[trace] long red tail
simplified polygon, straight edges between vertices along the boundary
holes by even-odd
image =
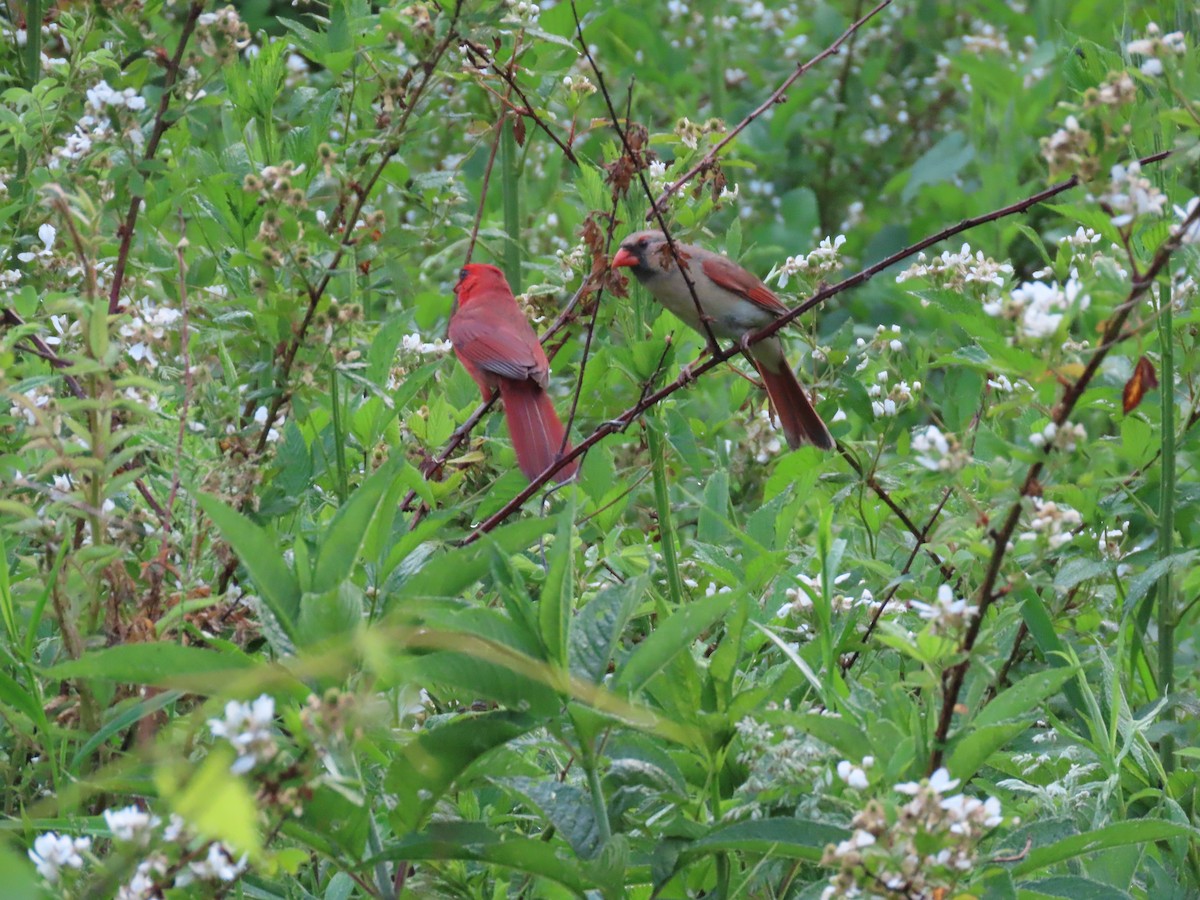
[[[823,450],[830,450],[835,446],[831,435],[786,361],[781,364],[779,371],[772,372],[761,362],[755,361],[772,403],[779,418],[789,447],[795,449],[804,444],[810,443]]]
[[[559,458],[560,450],[564,453],[571,449],[570,444],[563,444],[565,430],[547,393],[533,381],[516,381],[503,378],[498,381],[510,435],[521,471],[531,480],[544,471]],[[572,478],[578,470],[578,461],[572,461],[555,474],[555,480],[562,482]]]

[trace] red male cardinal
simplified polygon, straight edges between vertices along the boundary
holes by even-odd
[[[722,255],[676,241],[675,246],[695,289],[695,295],[714,336],[736,340],[771,323],[788,309],[757,277]],[[808,442],[826,451],[834,446],[832,437],[787,363],[780,338],[773,336],[748,348],[781,422],[788,445],[793,449]],[[612,263],[612,267],[627,267],[663,306],[701,334],[707,334],[691,292],[672,255],[666,238],[661,231],[642,231],[626,237]]]
[[[545,390],[549,376],[548,360],[530,324],[518,305],[503,273],[495,265],[469,264],[462,269],[455,290],[457,305],[450,319],[449,336],[457,357],[479,387],[486,401],[497,388],[503,403],[508,427],[520,469],[532,481],[571,447],[564,444],[565,430]],[[574,476],[578,467],[576,460],[556,472],[555,479],[562,482]]]

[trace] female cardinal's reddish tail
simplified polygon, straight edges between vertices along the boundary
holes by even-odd
[[[571,448],[564,443],[565,429],[545,391],[549,375],[548,360],[532,328],[518,305],[502,272],[493,265],[469,264],[462,269],[456,288],[457,305],[450,321],[449,334],[456,355],[478,386],[486,400],[499,390],[519,468],[532,481]],[[575,476],[579,462],[571,461],[553,476],[561,483]]]
[[[809,442],[823,449],[829,449],[833,444],[825,425],[789,366],[785,363],[776,371],[769,370],[764,362],[755,359],[756,365],[778,417],[789,447],[794,448]]]
[[[727,258],[702,248],[675,242],[679,262],[672,255],[664,233],[657,231],[642,231],[626,237],[612,262],[612,267],[627,267],[663,306],[699,333],[736,340],[765,326],[787,312],[787,307],[755,276]],[[761,374],[790,448],[809,443],[826,450],[833,448],[835,442],[787,363],[779,337],[773,336],[747,348]],[[694,299],[679,266],[684,266],[695,290]]]

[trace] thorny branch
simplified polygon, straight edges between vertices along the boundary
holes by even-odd
[[[1016,499],[1009,509],[1000,528],[992,533],[994,548],[982,583],[976,594],[977,609],[969,624],[960,648],[961,661],[944,674],[944,694],[929,766],[930,773],[941,765],[953,717],[971,660],[970,656],[980,633],[986,613],[998,596],[997,585],[1009,544],[1019,523],[1025,499],[1038,493],[1040,476],[1053,449],[1053,443],[1048,441],[1041,456],[1030,466]],[[1109,353],[1120,342],[1123,327],[1139,299],[1147,292],[1180,244],[1187,231],[1200,217],[1198,204],[1181,224],[1173,236],[1164,241],[1145,270],[1133,279],[1127,298],[1113,313],[1106,325],[1097,349],[1078,378],[1067,387],[1051,418],[1056,427],[1063,427]]]
[[[784,101],[786,90],[818,63],[837,52],[841,45],[853,36],[867,22],[890,4],[893,0],[884,0],[856,21],[840,36],[820,53],[796,68],[767,99],[751,112],[706,153],[702,159],[677,180],[667,187],[657,201],[653,201],[650,210],[646,216],[647,220],[659,216],[663,205],[667,199],[698,174],[711,167],[722,149],[730,143],[750,124],[774,105]]]
[[[1072,177],[1014,203],[982,215],[962,220],[908,246],[832,285],[824,287],[768,325],[750,335],[744,344],[750,346],[770,337],[805,312],[846,291],[864,284],[881,272],[935,244],[981,225],[1022,212],[1080,184],[1078,176]],[[468,535],[462,543],[471,543],[501,524],[560,469],[611,433],[622,431],[648,409],[741,351],[740,343],[692,364],[678,378],[639,400],[614,420],[601,424],[594,432],[532,481],[529,485]],[[1143,158],[1139,161],[1143,166],[1163,160],[1170,155],[1170,151],[1163,151]],[[1127,310],[1118,323],[1118,329],[1128,314]]]

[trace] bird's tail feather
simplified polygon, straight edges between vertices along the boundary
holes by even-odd
[[[770,371],[764,363],[755,361],[765,385],[772,404],[780,420],[789,447],[795,449],[804,444],[812,444],[823,450],[833,449],[833,438],[789,366],[784,360],[778,371]]]
[[[510,435],[521,471],[532,481],[559,458],[560,452],[565,453],[571,449],[570,443],[564,444],[565,430],[547,393],[535,382],[500,379],[500,391]],[[560,469],[554,476],[556,481],[562,482],[574,477],[579,466],[576,459]]]

